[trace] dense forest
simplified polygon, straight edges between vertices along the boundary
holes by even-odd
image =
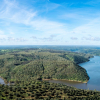
[[[1,49],[0,52],[0,75],[5,81],[7,83],[9,82],[10,85],[0,85],[0,96],[1,100],[30,100],[34,99],[47,100],[78,100],[76,99],[85,100],[96,100],[100,99],[100,92],[96,91],[92,91],[88,90],[77,89],[73,87],[67,86],[60,84],[50,83],[42,80],[49,79],[54,79],[52,80],[58,79],[71,80],[75,81],[86,82],[89,80],[89,76],[87,74],[86,70],[78,65],[80,63],[85,62],[89,60],[89,58],[94,57],[90,54],[75,52],[60,50],[45,49],[37,48],[17,48],[15,49]]]
[[[89,76],[87,75],[86,70],[78,65],[76,64],[88,61],[89,58],[93,56],[85,54],[79,53],[67,52],[63,51],[51,50],[33,49],[19,49],[21,50],[15,49],[17,50],[7,50],[1,51],[0,60],[0,76],[7,80],[7,82],[10,82],[18,80],[27,80],[32,78],[33,79],[63,79],[76,81],[87,82],[89,80]]]

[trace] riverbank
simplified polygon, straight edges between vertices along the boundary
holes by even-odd
[[[4,82],[4,84],[8,84],[7,80],[0,76],[0,77]]]
[[[55,81],[61,81],[65,80],[64,81],[74,82],[85,83],[86,83],[90,80],[86,81],[82,82],[82,81],[71,80],[63,79],[56,79],[52,78],[54,79],[41,79],[44,81],[54,80]]]
[[[100,84],[99,84],[100,82],[99,78],[100,80],[100,56],[95,56],[92,58],[90,58],[88,62],[85,62],[78,65],[85,69],[89,76],[90,77],[89,80],[88,80],[84,82],[79,82],[81,81],[78,82],[74,80],[64,80],[66,79],[60,80],[56,79],[50,80],[51,79],[47,80],[47,81],[51,83],[60,83],[65,85],[74,87],[79,89],[90,90],[95,90],[100,91]]]
[[[7,81],[7,80],[0,76],[0,79],[5,82],[2,84],[9,85],[13,85],[15,83],[11,83]]]

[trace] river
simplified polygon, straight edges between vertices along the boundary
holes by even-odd
[[[4,80],[0,77],[0,84],[5,84]]]
[[[88,83],[75,82],[62,80],[47,80],[50,82],[56,83],[60,83],[71,86],[81,89],[86,89],[93,90],[97,89],[96,90],[100,91],[100,57],[98,56],[94,56],[94,58],[91,58],[90,61],[83,63],[79,64],[80,66],[86,69],[88,74],[90,78],[88,82]],[[1,77],[0,80],[0,84],[5,84],[3,79]]]
[[[60,83],[71,86],[81,89],[86,89],[93,90],[97,89],[96,90],[100,91],[100,57],[98,56],[94,56],[94,58],[90,58],[90,61],[84,63],[78,64],[82,67],[85,68],[90,78],[88,82],[88,83],[74,82],[67,81],[63,80],[49,80],[49,82],[58,83]]]

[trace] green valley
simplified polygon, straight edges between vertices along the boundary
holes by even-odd
[[[78,99],[85,100],[90,100],[91,98],[96,99],[100,99],[100,92],[96,91],[86,90],[79,89],[61,84],[54,83],[50,83],[42,80],[50,79],[55,80],[61,79],[59,80],[64,80],[77,81],[85,83],[88,82],[89,78],[89,77],[85,69],[78,65],[80,63],[89,61],[89,58],[94,57],[90,54],[81,53],[68,51],[56,50],[47,49],[29,48],[26,49],[8,49],[0,50],[0,76],[4,79],[5,83],[8,83],[8,81],[10,85],[0,85],[0,96],[1,100],[74,100]]]

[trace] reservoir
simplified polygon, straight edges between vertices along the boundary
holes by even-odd
[[[98,56],[94,56],[94,58],[91,58],[90,61],[84,63],[78,64],[82,67],[85,68],[90,78],[88,82],[89,83],[85,83],[73,82],[62,80],[49,80],[49,82],[58,83],[60,83],[71,86],[81,89],[86,89],[93,90],[97,89],[96,90],[100,91],[100,57]]]

